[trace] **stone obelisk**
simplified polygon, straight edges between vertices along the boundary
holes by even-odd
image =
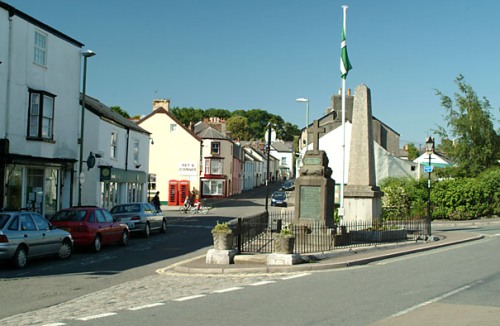
[[[348,182],[344,190],[344,207],[345,209],[344,222],[349,223],[357,222],[359,223],[374,224],[381,221],[381,197],[384,195],[376,185],[374,156],[374,152],[371,101],[371,94],[370,90],[366,85],[362,84],[356,88],[354,96],[354,101],[352,121],[352,127],[348,176]]]

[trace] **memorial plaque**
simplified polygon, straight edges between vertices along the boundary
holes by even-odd
[[[321,163],[321,159],[318,157],[305,157],[303,160],[304,165],[320,165]]]
[[[320,218],[320,198],[321,190],[319,186],[300,186],[300,218],[311,218],[319,220]]]

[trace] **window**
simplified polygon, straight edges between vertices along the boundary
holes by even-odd
[[[46,66],[47,41],[47,35],[42,33],[38,31],[35,31],[34,40],[34,63],[44,66]]]
[[[112,132],[111,135],[111,139],[110,156],[111,158],[116,159],[117,157],[117,134],[116,132]]]
[[[32,215],[37,225],[39,230],[49,230],[50,228],[49,224],[41,215],[34,213]]]
[[[29,105],[28,128],[28,138],[37,139],[52,140],[53,138],[54,102],[55,96],[46,92],[33,90],[29,89]]]
[[[286,157],[282,157],[281,159],[281,163],[282,165],[286,165],[287,164],[286,161]]]
[[[220,142],[211,142],[211,153],[212,155],[216,154],[220,154]]]
[[[209,195],[223,196],[224,195],[223,191],[224,187],[224,181],[222,180],[206,180],[208,181],[203,181],[203,194],[204,196]]]
[[[133,155],[134,162],[136,165],[139,161],[139,140],[134,140]]]
[[[176,130],[177,124],[170,124],[170,132],[174,132]]]
[[[208,175],[222,175],[223,173],[223,160],[221,159],[206,159],[205,162],[205,174]]]

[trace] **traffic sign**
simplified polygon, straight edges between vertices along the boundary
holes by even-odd
[[[425,173],[429,173],[433,172],[433,167],[432,165],[430,166],[424,166],[424,171]]]

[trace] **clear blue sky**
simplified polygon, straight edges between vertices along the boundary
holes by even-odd
[[[454,79],[461,73],[480,97],[486,97],[494,108],[493,115],[499,119],[500,93],[500,0],[422,0],[418,1],[380,0],[339,1],[335,0],[155,0],[134,1],[113,0],[36,0],[5,0],[9,4],[85,44],[84,49],[92,49],[98,55],[88,60],[87,93],[109,106],[120,106],[132,115],[151,113],[153,98],[170,98],[172,106],[236,110],[263,109],[303,128],[306,120],[305,103],[295,103],[297,96],[310,99],[309,121],[319,118],[330,105],[330,97],[342,87],[339,72],[340,42],[343,15],[341,5],[347,4],[347,45],[352,67],[345,85],[353,90],[362,83],[371,89],[373,115],[400,133],[402,142],[412,142],[419,146],[437,125],[444,125],[444,111],[435,92],[436,88],[451,96],[457,91]]]

